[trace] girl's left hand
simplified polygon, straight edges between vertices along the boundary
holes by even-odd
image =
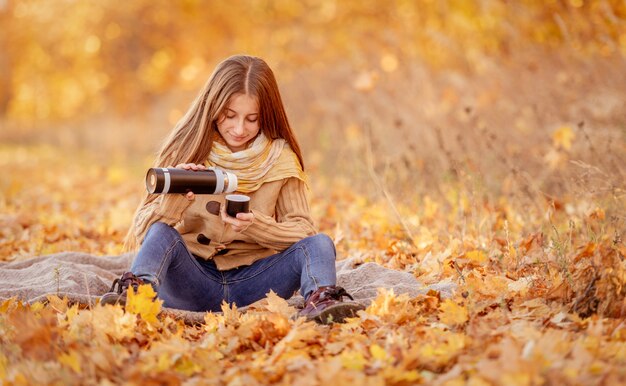
[[[231,226],[235,232],[242,232],[246,230],[252,223],[254,219],[254,215],[252,212],[244,213],[238,213],[236,218],[227,215],[225,209],[225,205],[222,205],[220,212],[221,216],[223,222],[231,225]]]

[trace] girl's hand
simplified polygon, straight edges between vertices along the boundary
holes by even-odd
[[[206,170],[206,166],[201,164],[187,163],[183,163],[176,165],[175,169],[176,168],[180,168],[181,169],[198,171],[199,170]],[[195,194],[191,191],[184,195],[189,201],[193,201],[195,198]]]
[[[231,225],[231,226],[235,232],[242,232],[246,230],[253,222],[254,218],[254,214],[252,212],[244,213],[238,213],[236,218],[230,216],[226,214],[225,208],[225,204],[221,206],[220,214],[223,222]]]
[[[178,164],[175,168],[179,168],[187,170],[196,170],[194,171],[201,170],[205,170],[206,168],[206,166],[201,164],[187,163],[180,163],[182,164]]]

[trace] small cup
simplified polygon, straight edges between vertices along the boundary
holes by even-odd
[[[245,195],[237,194],[231,194],[225,196],[226,206],[226,214],[232,217],[236,217],[237,213],[243,212],[244,213],[249,213],[249,207],[250,197]]]

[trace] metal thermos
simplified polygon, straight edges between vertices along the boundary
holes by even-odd
[[[146,187],[148,192],[152,194],[184,193],[192,192],[196,194],[213,194],[230,193],[236,191],[238,183],[236,175],[217,168],[213,168],[195,171],[176,168],[150,168],[147,173],[146,178]]]

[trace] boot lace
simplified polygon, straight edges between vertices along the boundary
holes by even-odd
[[[127,290],[131,285],[136,290],[138,286],[144,284],[144,281],[136,276],[130,272],[125,272],[122,277],[114,280],[110,290],[110,292],[114,292],[120,294],[125,290]]]
[[[343,297],[347,297],[352,300],[354,300],[354,298],[342,287],[335,286],[331,286],[324,289],[320,295],[319,300],[323,300],[330,299],[342,301]]]

